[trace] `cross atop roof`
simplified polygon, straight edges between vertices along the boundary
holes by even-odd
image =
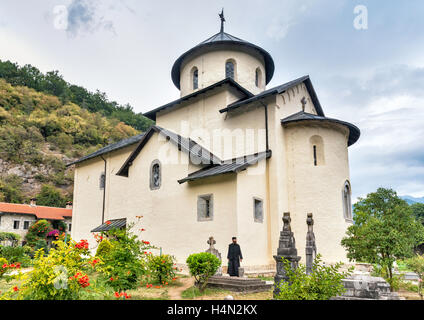
[[[220,32],[223,33],[224,31],[224,22],[226,22],[224,15],[224,9],[222,9],[222,11],[219,15],[219,16],[221,20],[221,28]]]

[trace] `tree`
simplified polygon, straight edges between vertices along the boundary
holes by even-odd
[[[210,277],[214,275],[220,266],[221,262],[215,255],[205,252],[193,254],[188,257],[186,261],[190,271],[190,274],[195,277],[196,285],[199,288],[200,292],[203,292],[207,284]]]
[[[43,206],[58,207],[64,207],[66,206],[67,198],[63,197],[61,193],[58,189],[51,185],[43,185],[40,192],[37,196],[37,202],[38,204]]]
[[[416,220],[420,222],[424,225],[424,204],[422,203],[415,203],[411,205],[411,207],[414,217],[415,215]]]
[[[418,292],[420,296],[421,300],[423,300],[422,283],[424,279],[424,256],[420,255],[416,255],[416,256],[407,260],[406,261],[406,265],[413,271],[418,274],[419,278],[418,283]]]
[[[393,263],[398,259],[407,258],[412,256],[414,247],[424,239],[424,229],[422,225],[416,221],[413,215],[412,210],[406,202],[398,197],[395,191],[391,189],[379,188],[376,192],[368,194],[365,199],[361,198],[354,206],[354,225],[350,226],[347,231],[347,237],[343,238],[341,243],[348,251],[347,255],[350,260],[354,260],[376,264],[382,267],[386,272],[388,281],[393,292],[393,272],[392,274]]]

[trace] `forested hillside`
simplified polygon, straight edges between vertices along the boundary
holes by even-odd
[[[29,64],[22,67],[15,63],[0,60],[0,78],[2,78],[14,86],[25,86],[36,90],[37,91],[56,96],[64,104],[70,102],[74,103],[91,112],[97,112],[109,118],[117,119],[130,126],[138,130],[144,131],[152,124],[151,120],[147,119],[140,113],[134,113],[133,108],[128,104],[120,106],[117,102],[108,100],[106,94],[98,90],[94,93],[90,92],[86,89],[80,86],[70,84],[64,80],[58,71],[52,71],[45,74],[35,67]]]
[[[149,127],[151,122],[139,114],[135,114],[130,106],[120,106],[115,102],[108,102],[105,94],[98,92],[93,94],[81,87],[70,85],[56,72],[48,73],[44,75],[32,66],[20,67],[13,63],[0,61],[0,201],[16,203],[27,203],[31,197],[37,197],[37,204],[43,205],[64,206],[67,200],[72,200],[73,180],[73,168],[65,168],[66,163],[92,152],[106,145],[135,135]]]

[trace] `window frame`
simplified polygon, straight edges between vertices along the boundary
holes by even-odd
[[[225,63],[225,78],[232,78],[230,79],[236,80],[236,73],[237,75],[236,68],[236,63],[234,59],[228,59]],[[231,74],[229,76],[228,65],[231,64],[232,66],[232,70],[230,72],[232,73],[232,77]]]
[[[29,230],[30,225],[31,221],[26,221],[28,220],[24,221],[23,228],[23,230]],[[26,226],[27,223],[27,228]]]
[[[205,194],[203,195],[199,195],[197,198],[197,221],[200,222],[213,221],[214,217],[214,198],[213,194]],[[210,202],[209,203],[208,209],[209,207],[209,216],[206,216],[206,212],[201,212],[201,203],[200,203],[202,200]]]
[[[192,90],[198,90],[199,88],[199,71],[197,67],[193,67],[192,70],[191,75],[192,83]]]
[[[264,203],[263,199],[257,197],[253,197],[253,212],[254,222],[257,223],[263,223],[264,219]],[[257,218],[256,209],[256,203],[259,202],[260,202],[261,206],[261,213],[260,218]]]
[[[13,220],[13,229],[16,230],[20,230],[20,220]],[[15,227],[16,225],[17,222],[17,228]]]
[[[350,181],[346,180],[343,185],[342,190],[342,199],[343,213],[344,219],[348,222],[353,222],[352,207],[352,201],[351,197],[352,193]],[[348,193],[346,198],[346,196],[346,186],[348,189]]]
[[[158,190],[161,188],[162,182],[162,167],[161,162],[157,159],[153,161],[152,162],[150,168],[150,174],[149,172],[150,178],[149,180],[150,190],[155,191],[153,190]],[[156,186],[154,182],[153,171],[153,170],[155,166],[158,166],[159,168],[159,184]]]

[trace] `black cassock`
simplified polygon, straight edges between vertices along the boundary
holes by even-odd
[[[233,243],[229,245],[229,246],[227,258],[229,259],[228,270],[228,274],[231,276],[239,276],[238,270],[240,266],[240,259],[244,259],[243,258],[239,244],[235,244]]]

